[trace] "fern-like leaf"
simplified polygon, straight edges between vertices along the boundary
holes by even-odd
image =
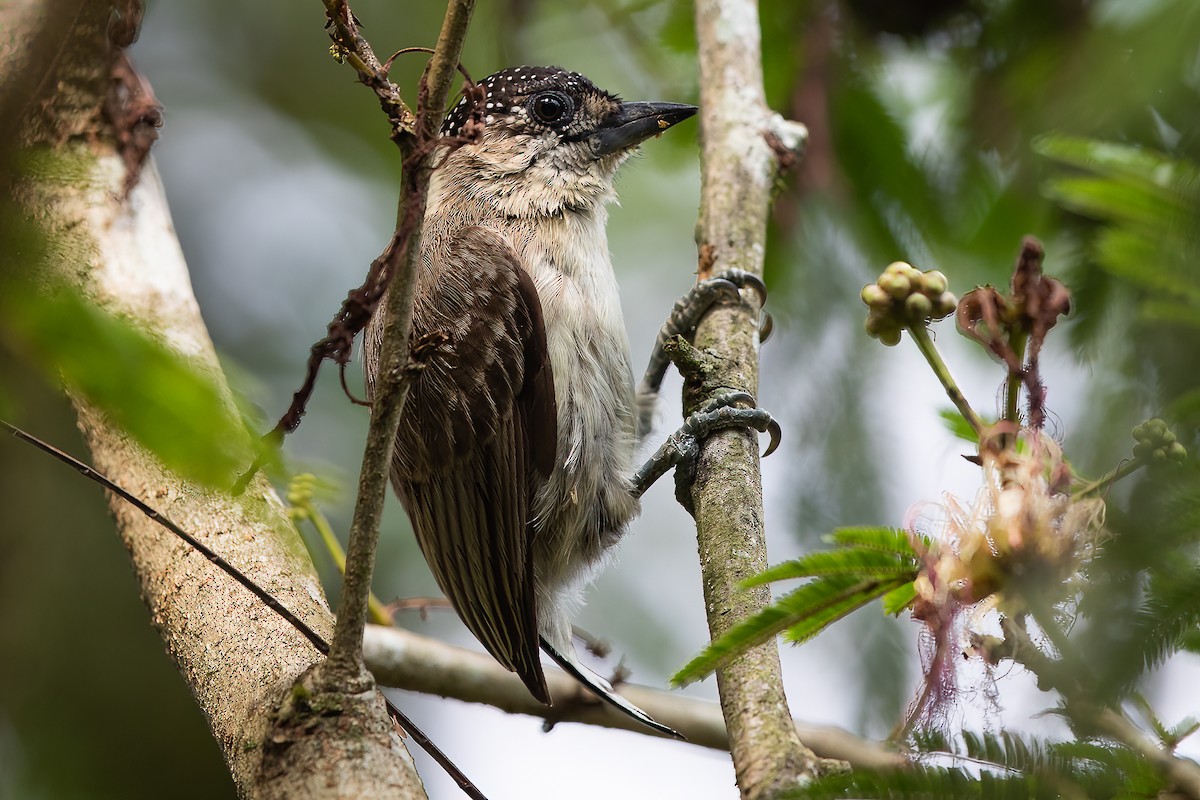
[[[911,587],[921,563],[907,532],[900,529],[879,527],[838,528],[829,538],[839,547],[816,553],[773,567],[743,583],[744,588],[792,578],[815,578],[755,615],[733,626],[672,677],[673,685],[682,686],[704,677],[745,651],[786,630],[788,639],[795,643],[807,641],[835,622],[879,597],[890,596],[892,600],[884,606],[896,613],[911,602],[913,595]]]
[[[858,771],[819,778],[803,788],[781,795],[790,800],[822,800],[826,798],[875,798],[895,800],[970,800],[983,797],[981,782],[960,768],[917,767],[886,772]]]
[[[835,575],[856,575],[864,577],[888,577],[904,575],[915,576],[916,560],[912,557],[899,557],[895,554],[881,550],[854,547],[813,553],[797,559],[777,565],[743,582],[742,587],[747,588],[781,580],[810,577],[821,577]]]
[[[908,582],[890,591],[883,596],[882,601],[885,614],[894,616],[899,614],[910,606],[916,598],[916,589],[913,580]]]
[[[740,654],[766,641],[787,629],[796,628],[803,639],[810,638],[826,626],[882,594],[895,588],[899,581],[864,580],[856,576],[834,575],[809,582],[753,616],[732,627],[672,677],[672,684],[678,687],[700,680]]]
[[[979,441],[978,433],[957,409],[947,408],[940,411],[939,415],[947,429],[956,437],[973,444],[978,445]]]
[[[893,591],[901,583],[911,584],[911,578],[866,580],[847,590],[835,601],[830,604],[805,615],[795,624],[787,628],[784,636],[792,643],[799,644],[814,637],[830,625],[874,600]]]
[[[913,548],[909,532],[899,528],[879,527],[846,527],[837,529],[827,538],[837,546],[877,550],[915,558],[919,555]]]

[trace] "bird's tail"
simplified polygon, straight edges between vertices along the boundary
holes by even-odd
[[[593,692],[603,701],[654,730],[680,740],[685,738],[675,730],[656,721],[648,714],[617,693],[611,684],[601,676],[581,663],[571,647],[567,654],[560,652],[547,641],[545,637],[541,637],[541,647],[562,669]]]

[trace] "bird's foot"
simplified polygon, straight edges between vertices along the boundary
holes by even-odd
[[[633,495],[640,497],[658,478],[674,467],[677,499],[690,511],[690,489],[701,444],[713,432],[730,428],[750,428],[770,435],[770,443],[762,457],[770,456],[777,448],[781,439],[781,428],[768,412],[756,406],[754,397],[746,391],[730,390],[718,394],[687,418],[679,429],[669,437],[631,479]],[[737,403],[749,403],[748,408]]]
[[[742,290],[753,291],[757,296],[760,309],[767,301],[767,291],[762,279],[753,273],[738,269],[729,269],[696,284],[676,302],[666,322],[660,330],[646,370],[637,392],[639,412],[638,437],[644,437],[650,430],[654,404],[670,361],[666,348],[667,343],[677,336],[683,336],[690,341],[697,325],[712,306],[723,300],[740,300]],[[762,311],[760,322],[760,340],[765,341],[773,326],[770,315]]]

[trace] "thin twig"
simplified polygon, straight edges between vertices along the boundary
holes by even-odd
[[[1147,465],[1147,460],[1143,458],[1134,458],[1123,462],[1116,468],[1104,476],[1091,482],[1076,490],[1074,494],[1081,498],[1105,490],[1114,483],[1128,476]]]
[[[258,471],[266,464],[285,437],[299,426],[315,387],[318,374],[323,362],[329,359],[340,366],[344,391],[350,396],[344,381],[344,368],[350,361],[354,341],[376,311],[397,270],[398,258],[407,248],[396,238],[401,232],[399,226],[396,234],[380,256],[373,261],[363,284],[348,293],[339,310],[327,326],[326,336],[311,346],[301,387],[295,392],[288,408],[269,432],[263,436],[262,451],[231,489],[234,495],[241,494]],[[374,91],[391,126],[390,138],[395,142],[406,160],[416,148],[416,117],[404,102],[399,88],[388,79],[388,67],[380,63],[369,43],[361,34],[359,21],[345,0],[324,0],[334,57],[351,65],[357,71],[360,82]]]
[[[308,521],[317,532],[324,546],[340,574],[344,574],[346,559],[345,553],[333,530],[332,526],[313,500],[311,483],[315,478],[311,475],[300,475],[293,479],[288,489],[287,500],[290,505],[289,514],[295,523],[304,520]],[[372,592],[369,597],[369,610],[371,621],[376,624],[388,626],[393,624],[392,617],[387,608]]]
[[[424,216],[430,169],[424,162],[438,134],[439,123],[475,0],[452,0],[448,7],[434,55],[419,91],[415,141],[404,162],[404,182],[397,229],[393,240],[401,269],[390,287],[382,321],[384,332],[379,372],[347,550],[347,565],[330,654],[321,675],[330,687],[347,687],[367,679],[361,658],[362,638],[379,529],[394,445],[412,374],[407,366],[417,269],[420,251],[420,229]]]
[[[1063,709],[1067,716],[1086,730],[1090,729],[1127,747],[1144,758],[1191,798],[1200,800],[1200,764],[1190,759],[1178,756],[1153,740],[1117,710],[1107,707],[1097,707],[1077,683],[1062,680],[1059,674],[1061,663],[1048,658],[1021,627],[1010,623],[1002,626],[1005,636],[996,653],[1020,664],[1058,691],[1064,701]]]
[[[328,21],[326,27],[330,29],[330,36],[333,41],[331,52],[337,60],[349,63],[356,71],[361,82],[375,92],[380,101],[381,107],[392,126],[391,138],[399,145],[402,139],[410,137],[414,132],[415,117],[404,102],[398,87],[388,80],[388,68],[380,63],[369,43],[361,34],[359,21],[350,8],[346,0],[324,0]]]

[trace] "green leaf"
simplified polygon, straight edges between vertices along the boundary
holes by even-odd
[[[210,487],[229,487],[236,472],[252,461],[251,437],[212,374],[128,323],[104,313],[65,286],[34,291],[8,283],[0,301],[0,328],[17,341],[18,348],[53,381],[61,381],[155,454],[168,467]]]
[[[1102,140],[1056,135],[1048,135],[1036,139],[1033,144],[1035,152],[1064,164],[1117,181],[1145,195],[1156,195],[1171,203],[1197,187],[1197,179],[1200,174],[1194,165],[1148,149],[1124,145]],[[1088,201],[1088,193],[1084,192],[1079,198],[1082,203]]]
[[[672,685],[682,686],[703,678],[741,653],[768,640],[786,629],[790,629],[789,638],[800,641],[810,638],[835,621],[899,585],[903,580],[863,580],[854,576],[836,575],[811,581],[749,618],[732,627],[672,677]]]
[[[969,800],[983,797],[981,781],[963,770],[915,765],[907,769],[886,771],[857,771],[820,777],[805,787],[784,793],[782,797],[797,800],[815,800],[827,798],[877,798],[891,800]]]
[[[912,238],[918,231],[928,238],[942,238],[947,233],[944,215],[937,202],[941,194],[913,155],[908,135],[899,118],[885,105],[882,87],[861,76],[856,80],[844,80],[830,99],[830,124],[838,162],[853,192],[869,235],[880,252],[902,253],[911,249]]]
[[[903,583],[904,579],[883,579],[879,580],[865,580],[852,589],[846,591],[836,601],[803,616],[798,623],[786,629],[785,638],[794,644],[800,644],[814,637],[830,625],[869,603],[873,600],[889,593]],[[911,584],[911,580],[906,581]]]
[[[886,527],[843,527],[835,530],[829,537],[829,541],[838,545],[878,550],[910,557],[917,558],[918,554],[913,547],[909,532],[903,529]]]
[[[800,558],[774,566],[742,583],[743,589],[781,580],[809,577],[818,577],[834,575],[856,575],[862,577],[884,577],[914,574],[916,563],[914,557],[902,556],[883,550],[852,547],[829,551],[816,552]]]
[[[1200,568],[1193,567],[1175,574],[1158,573],[1148,586],[1145,600],[1135,619],[1134,646],[1140,649],[1142,668],[1149,670],[1161,665],[1169,656],[1178,651],[1186,636],[1200,630]]]
[[[978,434],[966,419],[957,409],[946,408],[939,411],[939,415],[948,430],[956,437],[976,445],[979,443]]]
[[[911,581],[883,595],[882,601],[885,614],[894,616],[898,615],[910,606],[916,598],[915,583]]]
[[[1185,739],[1191,736],[1198,730],[1200,730],[1200,722],[1194,717],[1188,716],[1169,729],[1169,741],[1172,746],[1176,746]]]

